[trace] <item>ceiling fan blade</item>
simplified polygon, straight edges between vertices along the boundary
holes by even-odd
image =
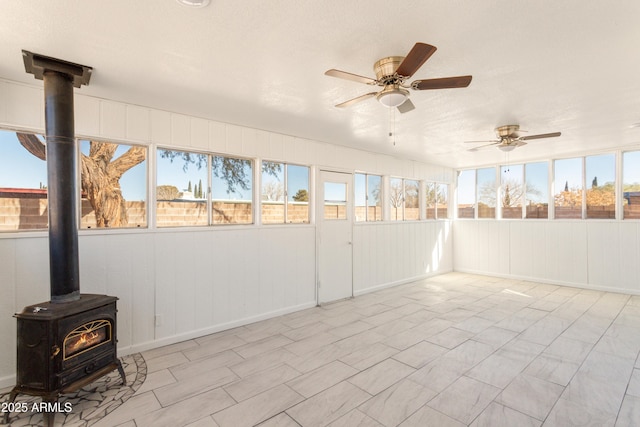
[[[340,108],[344,108],[355,104],[377,95],[377,92],[372,92],[357,97],[341,103],[334,106]]]
[[[493,142],[493,143],[480,146],[474,147],[470,149],[467,150],[469,151],[477,151],[480,149],[491,146],[497,145],[501,143],[501,141],[496,141],[498,142]]]
[[[524,136],[517,138],[521,141],[522,141],[545,138],[557,137],[561,136],[561,132],[555,132],[551,133],[534,135]]]
[[[463,88],[469,86],[472,79],[471,74],[466,76],[461,76],[442,78],[422,80],[417,80],[412,83],[411,87],[416,90],[429,90],[434,89],[457,88]]]
[[[370,85],[378,84],[376,80],[371,78],[358,75],[334,69],[331,69],[327,71],[326,70],[325,75],[333,77],[340,78],[353,81]]]
[[[478,140],[474,141],[464,141],[464,143],[485,143],[502,142],[499,140]]]
[[[400,113],[406,113],[414,109],[415,109],[415,107],[411,100],[408,97],[405,102],[398,106],[397,108]]]
[[[407,77],[411,77],[430,57],[437,49],[436,47],[428,44],[418,42],[414,46],[397,68],[396,73],[401,76]]]

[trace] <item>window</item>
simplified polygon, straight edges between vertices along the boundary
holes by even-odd
[[[390,213],[390,220],[403,220],[404,195],[403,188],[403,180],[400,178],[390,178],[389,195],[390,204],[391,208]]]
[[[449,188],[447,184],[438,183],[436,186],[436,219],[444,219],[448,218],[448,188]]]
[[[437,219],[437,198],[438,184],[434,182],[425,183],[426,194],[425,198],[426,208],[426,219]]]
[[[496,196],[496,183],[495,168],[491,168],[477,169],[477,172],[478,218],[495,218]]]
[[[356,173],[355,176],[355,217],[356,221],[382,221],[381,193],[381,176]]]
[[[31,133],[0,130],[0,231],[31,230],[48,228],[47,195],[47,171],[44,150],[44,138]],[[25,146],[33,147],[29,152]]]
[[[582,198],[583,194],[582,177],[582,158],[571,158],[569,159],[555,160],[554,165],[554,204],[555,218],[559,219],[582,218]]]
[[[426,212],[426,219],[444,219],[448,217],[448,188],[447,184],[428,182],[425,184]]]
[[[623,152],[623,219],[640,219],[640,151]]]
[[[208,188],[208,156],[203,154],[162,149],[157,149],[156,206],[156,225],[160,227],[209,225],[207,204]]]
[[[475,218],[475,190],[476,174],[475,170],[465,170],[458,173],[457,193],[458,209],[458,218]]]
[[[537,162],[535,163],[529,163],[525,165],[526,193],[526,218],[548,218],[548,162]]]
[[[419,182],[415,180],[404,180],[404,190],[405,194],[404,211],[404,220],[419,220],[420,218],[419,184]]]
[[[502,218],[515,219],[521,219],[523,215],[523,210],[522,210],[524,194],[524,188],[523,176],[524,170],[523,165],[507,165],[500,168],[501,181],[500,202],[502,213]]]
[[[346,183],[324,182],[324,219],[329,220],[342,220],[347,219],[347,187]]]
[[[212,220],[212,224],[253,224],[252,204],[253,200],[253,161],[246,159],[216,155],[211,157],[211,164]]]
[[[261,220],[263,224],[304,223],[309,223],[309,167],[272,162],[262,161]]]
[[[585,158],[586,180],[586,217],[589,219],[615,219],[615,158],[614,154],[605,154],[607,155],[589,156]]]
[[[390,189],[389,187],[391,212],[390,219],[395,221],[416,220],[420,219],[419,187],[419,182],[414,180],[408,180],[400,178],[390,178]]]
[[[90,140],[80,140],[81,193],[81,228],[107,228],[146,227],[147,169],[147,147],[110,142]]]
[[[309,167],[296,165],[286,165],[287,184],[286,188],[287,200],[286,223],[309,223]]]

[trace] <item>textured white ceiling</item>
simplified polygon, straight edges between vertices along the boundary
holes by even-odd
[[[0,78],[38,85],[24,70],[21,54],[22,49],[94,67],[90,85],[79,90],[85,94],[227,122],[454,167],[503,162],[506,155],[494,147],[471,153],[463,140],[493,140],[495,126],[517,123],[531,134],[561,131],[561,138],[535,140],[509,154],[509,161],[555,157],[640,145],[640,129],[629,126],[640,121],[640,1],[528,0],[438,1],[250,0],[242,1],[214,0],[204,9],[190,9],[172,0],[0,0]],[[393,113],[372,99],[345,110],[332,105],[371,91],[370,86],[323,76],[330,67],[374,78],[373,63],[384,56],[405,55],[418,40],[436,46],[438,50],[413,77],[419,79],[472,74],[474,79],[468,88],[410,93],[416,109],[406,114]],[[395,127],[395,147],[387,134]]]

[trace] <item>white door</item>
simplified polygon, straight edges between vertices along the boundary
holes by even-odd
[[[324,303],[353,296],[352,265],[352,201],[350,196],[352,192],[352,174],[320,170],[317,210],[318,238],[318,303]]]

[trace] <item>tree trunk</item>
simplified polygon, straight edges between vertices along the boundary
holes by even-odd
[[[147,150],[143,147],[132,147],[115,161],[111,161],[119,144],[91,141],[89,156],[81,154],[81,166],[82,170],[81,179],[82,190],[86,196],[95,213],[97,227],[122,227],[128,223],[127,211],[119,180],[126,171],[145,160]]]

